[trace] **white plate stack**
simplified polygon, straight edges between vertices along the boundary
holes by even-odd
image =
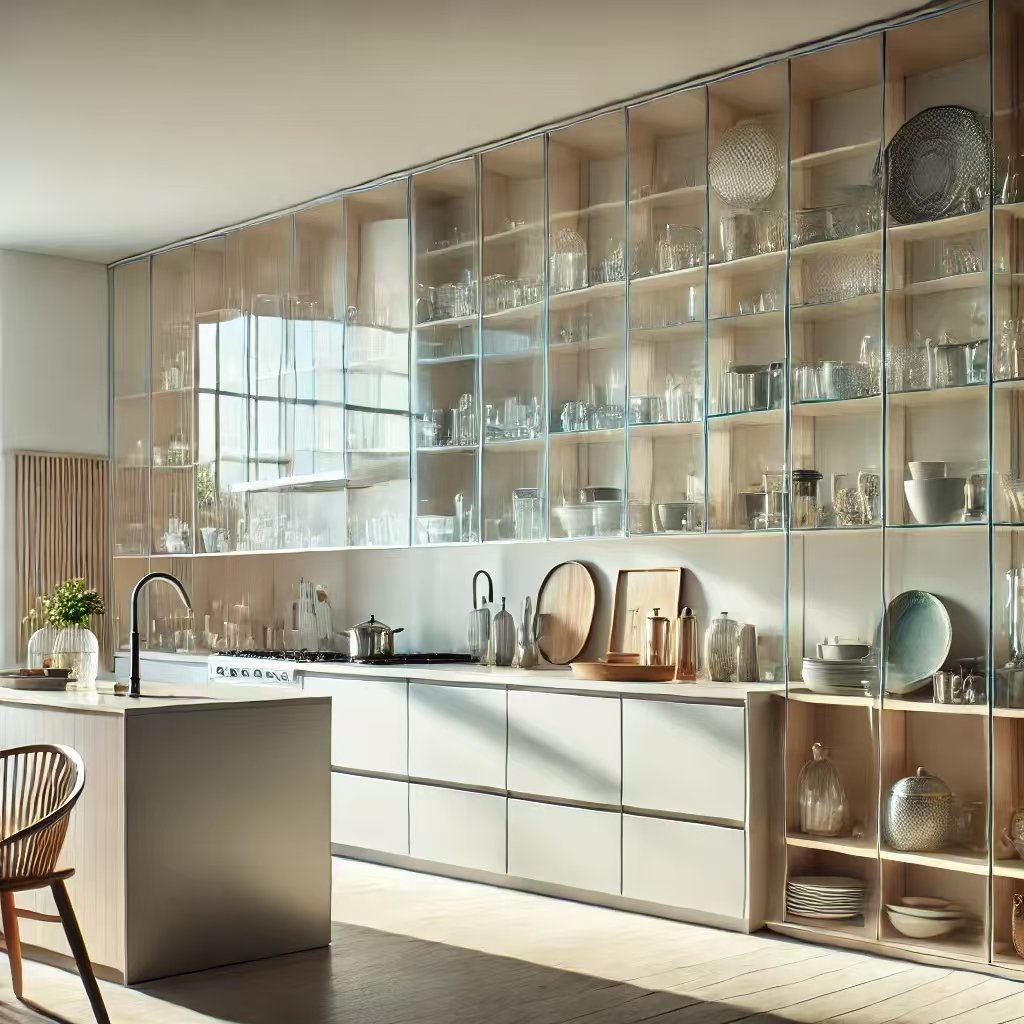
[[[862,660],[842,661],[804,657],[802,665],[802,672],[804,683],[813,693],[834,694],[846,694],[863,696],[865,692],[877,690],[878,670],[874,662]]]
[[[794,916],[830,920],[850,919],[863,914],[866,891],[865,883],[859,879],[839,876],[802,876],[790,878],[787,884],[787,913]]]

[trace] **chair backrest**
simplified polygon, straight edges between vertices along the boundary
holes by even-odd
[[[28,745],[0,751],[0,880],[7,881],[40,878],[53,872],[67,832],[70,812],[84,788],[85,776],[84,762],[73,748],[60,745]]]

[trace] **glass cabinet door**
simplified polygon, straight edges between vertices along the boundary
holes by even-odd
[[[615,111],[556,130],[549,135],[548,186],[549,387],[548,392],[548,419],[550,426],[549,486],[552,537],[616,536],[624,533],[626,376],[626,279],[631,260],[626,231],[626,136],[624,111]]]
[[[627,526],[631,534],[694,532],[704,529],[705,290],[707,267],[706,117],[707,91],[701,87],[628,108],[630,193],[628,224],[632,263],[629,288],[628,388],[627,411],[629,441]]]
[[[414,544],[474,542],[479,538],[478,460],[480,451],[479,338],[478,291],[479,269],[477,159],[467,158],[412,177],[414,278],[415,372],[414,404],[416,453],[414,473]]]
[[[194,551],[195,439],[194,434],[195,407],[193,318],[194,314],[193,247],[183,246],[152,257],[152,289],[151,312],[152,350],[151,384],[152,392],[152,523],[153,551],[157,554],[188,554]]]
[[[540,136],[488,151],[482,155],[482,344],[481,349],[483,412],[483,540],[541,540],[546,536],[545,437],[546,425],[544,315],[545,274],[544,269],[545,154],[544,137]]]
[[[787,246],[788,65],[779,63],[713,84],[709,89],[709,151],[708,158],[710,265],[708,277],[708,432],[707,449],[708,527],[713,530],[779,530],[783,528],[787,492],[785,407],[786,339],[785,297]]]
[[[285,368],[288,352],[293,226],[292,217],[282,217],[243,229],[239,233],[242,309],[246,333],[245,396],[249,423],[246,479],[233,486],[242,503],[236,547],[240,550],[272,550],[293,545],[295,525],[286,513],[287,498],[279,501],[278,482],[289,475],[290,458],[287,416],[290,396],[286,388]]]
[[[987,8],[979,4],[887,33],[886,153],[888,166],[886,307],[888,524],[904,528],[985,523],[988,462],[989,206],[990,73]],[[932,191],[922,192],[917,174],[926,169],[933,137],[962,140],[964,150],[956,174],[948,173]]]
[[[242,502],[236,488],[247,480],[248,440],[248,373],[245,326],[241,311],[239,248],[240,235],[236,232],[196,242],[194,253],[195,268],[196,438],[197,457],[196,480],[197,552],[211,554],[235,550]]]
[[[403,179],[345,197],[345,213],[348,260],[346,265],[347,317],[345,336],[346,441],[348,458],[347,541],[348,546],[405,545],[409,543],[410,491],[410,283],[408,179]]]

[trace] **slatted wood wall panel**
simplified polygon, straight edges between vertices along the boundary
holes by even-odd
[[[17,575],[18,657],[24,660],[28,638],[38,625],[31,613],[37,606],[37,600],[67,578],[80,577],[99,590],[109,607],[111,603],[109,536],[109,460],[104,457],[46,453],[20,452],[14,453],[16,571]],[[91,625],[101,642],[101,664],[112,667],[111,629],[108,623],[96,621]]]

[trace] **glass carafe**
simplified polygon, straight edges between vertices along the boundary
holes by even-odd
[[[848,813],[847,800],[844,787],[838,772],[828,756],[828,750],[819,742],[812,744],[812,757],[801,769],[797,784],[800,815],[800,831],[812,835],[834,836],[843,834],[847,830]]]

